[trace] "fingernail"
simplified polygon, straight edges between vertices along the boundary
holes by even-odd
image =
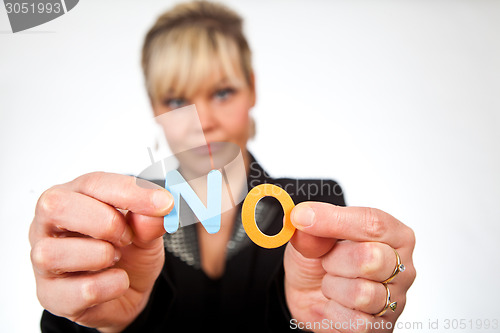
[[[307,206],[296,206],[292,212],[293,216],[292,217],[292,222],[298,229],[310,227],[313,223],[314,222],[315,214],[313,209]]]
[[[115,263],[119,261],[121,256],[121,252],[116,248],[115,247],[115,252],[113,262],[114,260],[114,264]]]
[[[160,189],[156,190],[152,198],[154,206],[162,210],[166,210],[170,209],[173,204],[173,197],[168,191]]]
[[[133,235],[132,231],[130,227],[126,226],[124,231],[120,239],[120,245],[122,246],[126,246],[131,244],[132,242]]]

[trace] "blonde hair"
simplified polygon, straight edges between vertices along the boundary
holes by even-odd
[[[223,74],[225,78],[236,85],[246,84],[237,79],[237,72],[242,73],[247,85],[251,85],[253,70],[251,64],[251,52],[243,33],[242,24],[243,20],[238,14],[221,4],[204,1],[194,1],[177,5],[170,10],[162,14],[148,32],[145,38],[142,51],[142,67],[149,96],[153,101],[159,100],[168,92],[186,97],[191,96],[215,70]]]

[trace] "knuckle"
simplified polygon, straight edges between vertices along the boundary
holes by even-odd
[[[407,243],[410,244],[412,249],[415,247],[416,241],[416,236],[414,230],[409,227],[407,227],[407,234],[406,236],[408,240]]]
[[[98,287],[96,283],[93,279],[90,279],[81,284],[81,296],[83,300],[87,307],[97,304],[97,301],[99,296],[99,292]]]
[[[126,176],[124,179],[124,189],[122,193],[123,196],[125,197],[136,191],[141,186],[138,186],[136,177],[131,176]],[[127,210],[131,209],[128,203],[128,200],[122,200],[123,202],[123,209]]]
[[[417,275],[416,269],[415,269],[412,264],[411,266],[408,270],[407,268],[409,279],[408,277],[409,283],[410,287],[411,286],[415,280]],[[406,271],[405,272],[406,274]]]
[[[132,176],[125,176],[124,180],[126,187],[126,188],[130,189],[134,189],[138,187],[138,180],[136,177]]]
[[[354,300],[354,307],[361,310],[364,309],[373,302],[375,294],[375,290],[373,285],[366,281],[362,281],[360,280],[355,283],[353,292]]]
[[[101,246],[102,248],[100,252],[101,254],[101,263],[106,266],[111,264],[114,263],[114,259],[115,251],[114,247],[109,243],[105,242],[103,242]]]
[[[74,180],[75,182],[80,188],[85,189],[85,192],[92,193],[94,192],[97,187],[97,186],[104,176],[106,174],[103,172],[97,171],[99,172],[94,172],[88,173],[78,177]]]
[[[360,272],[362,276],[368,277],[380,271],[383,267],[384,261],[384,257],[382,249],[375,243],[367,242],[362,244],[359,248],[357,255],[358,257]]]
[[[328,273],[332,273],[332,262],[331,255],[329,254],[327,254],[321,258],[321,265],[324,271]]]
[[[37,235],[37,230],[39,226],[38,219],[35,217],[30,225],[28,235],[30,244],[33,248],[33,246],[36,242],[38,238]]]
[[[80,185],[86,188],[90,188],[94,185],[104,176],[104,172],[100,171],[93,171],[95,172],[90,172],[80,176],[75,179],[75,183],[76,182]]]
[[[56,315],[70,319],[73,322],[75,318],[79,316],[81,312],[85,310],[87,307],[79,301],[75,302],[73,302],[62,307],[55,305],[58,309],[58,313]],[[62,300],[55,300],[53,301],[58,301],[60,302]]]
[[[119,229],[118,213],[116,210],[116,212],[112,210],[108,210],[109,213],[107,215],[102,221],[101,231],[104,237],[105,238],[114,241],[118,242],[120,238]]]
[[[380,210],[373,208],[367,208],[365,211],[365,219],[366,223],[365,226],[365,231],[368,236],[374,239],[378,239],[382,238],[387,231],[387,225],[383,219]]]
[[[370,332],[369,327],[371,326],[367,323],[370,322],[366,319],[358,319],[361,321],[356,321],[358,324],[356,328],[351,332],[356,333],[368,333]]]
[[[32,249],[30,255],[33,266],[37,268],[37,270],[41,271],[45,271],[49,270],[51,259],[50,251],[50,247],[46,245],[46,241],[42,239],[35,244]]]
[[[369,324],[371,320],[371,319],[359,312],[360,313],[354,313],[352,319],[352,321],[356,323],[353,328],[351,332],[356,333],[366,333],[370,332],[370,327],[373,326]]]
[[[63,190],[55,186],[43,192],[38,201],[36,206],[35,215],[42,215],[49,216],[57,214],[62,208],[62,204],[61,204],[65,194]]]
[[[407,297],[406,299],[406,294],[402,294],[398,299],[398,303],[397,310],[398,311],[402,312],[404,310],[406,303]]]
[[[329,299],[333,298],[332,297],[332,294],[331,281],[330,277],[327,273],[323,278],[321,284],[321,291],[323,295]]]

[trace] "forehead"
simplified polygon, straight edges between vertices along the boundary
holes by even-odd
[[[234,85],[245,85],[245,80],[242,68],[240,53],[235,42],[226,36],[216,32],[209,33],[205,30],[185,29],[182,31],[174,32],[157,40],[151,60],[148,87],[152,98],[157,100],[163,98],[166,94],[190,97],[204,89],[209,89],[215,85],[225,83],[230,83]]]
[[[181,97],[189,99],[201,94],[211,94],[216,90],[225,87],[229,85],[236,88],[241,88],[245,86],[243,77],[240,72],[234,76],[228,76],[229,74],[220,69],[216,69],[204,76],[205,77],[200,77],[191,81],[187,79],[187,86],[180,85],[175,85],[166,87],[162,96],[167,97]]]

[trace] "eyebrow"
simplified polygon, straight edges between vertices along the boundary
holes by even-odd
[[[230,80],[229,78],[225,77],[212,86],[215,89],[222,87],[226,85],[231,85],[235,87],[235,88],[239,88],[242,86],[241,82],[242,81],[238,82],[240,80]]]
[[[164,100],[170,98],[185,98],[181,96],[177,96],[171,88],[170,90],[165,93],[162,97],[161,99]]]
[[[235,87],[235,88],[239,88],[240,86],[235,82],[226,77],[225,77],[213,84],[207,89],[212,93],[216,90],[221,88],[227,85],[231,85]],[[173,98],[180,98],[189,99],[190,97],[191,96],[186,96],[182,94],[181,95],[177,95],[175,94],[173,89],[171,89],[165,93],[162,97],[162,100]]]
[[[215,87],[223,86],[229,84],[230,84],[230,80],[229,79],[225,77],[226,78],[224,78],[220,80],[212,86]]]

